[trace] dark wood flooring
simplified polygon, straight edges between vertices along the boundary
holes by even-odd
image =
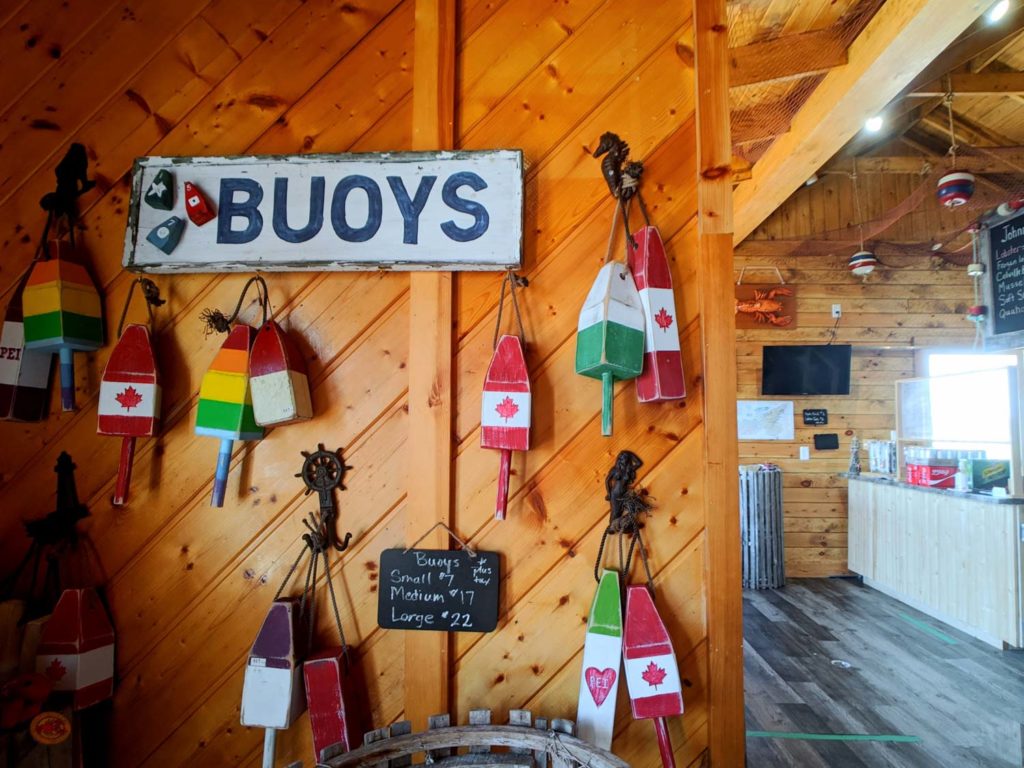
[[[791,767],[808,768],[1023,768],[1024,760],[1024,652],[998,650],[855,581],[843,579],[799,579],[778,590],[748,591],[744,594],[745,699],[747,731],[899,735],[920,737],[920,743],[834,742],[747,737],[748,767],[752,768]],[[942,633],[939,637],[914,622],[920,622]],[[849,669],[832,663],[833,659],[850,663]]]

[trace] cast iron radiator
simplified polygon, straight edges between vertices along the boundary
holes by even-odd
[[[761,589],[777,588],[785,585],[784,564],[782,487],[782,470],[773,465],[745,465],[739,467],[739,482],[742,560],[742,588]]]

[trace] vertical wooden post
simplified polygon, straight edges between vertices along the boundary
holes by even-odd
[[[408,475],[406,505],[406,540],[410,544],[437,522],[450,523],[452,439],[452,273],[414,272],[410,274],[410,311]],[[455,42],[456,0],[415,0],[413,96],[413,150],[452,149],[454,144]],[[413,722],[415,731],[426,729],[428,716],[449,711],[449,635],[445,632],[406,632],[405,637],[405,664],[404,687],[405,718]],[[447,548],[447,534],[440,528],[419,546],[434,548]]]
[[[709,671],[709,744],[712,764],[718,768],[738,768],[744,765],[745,739],[743,695],[742,619],[736,409],[736,374],[733,272],[731,157],[726,0],[692,0],[695,37],[696,110],[698,145],[698,280],[702,341],[705,408],[705,497]]]

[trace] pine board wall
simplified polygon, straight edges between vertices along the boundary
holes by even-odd
[[[883,264],[865,281],[848,273],[847,260],[855,248],[840,248],[834,256],[779,257],[775,241],[818,236],[823,232],[858,223],[852,181],[845,175],[827,174],[815,185],[799,190],[736,249],[736,268],[747,267],[743,283],[775,283],[777,266],[785,282],[796,289],[797,327],[791,330],[768,328],[737,331],[738,399],[760,399],[762,345],[768,344],[826,343],[832,335],[831,305],[841,303],[842,313],[835,341],[853,345],[850,396],[777,398],[793,400],[797,430],[794,441],[741,441],[740,464],[771,462],[783,468],[786,575],[792,578],[847,574],[847,481],[838,475],[849,467],[850,438],[887,439],[895,425],[895,380],[915,375],[915,349],[936,346],[970,346],[975,329],[963,316],[973,300],[971,283],[964,269],[930,256],[882,256]],[[918,176],[861,172],[859,181],[864,220],[874,219],[907,197],[920,182]],[[921,209],[907,216],[885,233],[885,238],[901,242],[926,242],[938,233],[966,223],[966,214],[946,211],[929,197]],[[803,408],[827,408],[828,426],[803,426],[801,415]],[[838,451],[816,451],[813,446],[814,433],[839,433]],[[799,446],[810,446],[810,461],[799,460]]]
[[[584,626],[594,588],[592,567],[607,514],[603,477],[619,450],[629,447],[645,460],[640,476],[658,505],[647,529],[659,594],[685,678],[686,714],[669,725],[680,766],[699,763],[709,743],[709,648],[709,602],[706,552],[714,552],[706,528],[704,406],[698,285],[693,31],[687,2],[607,0],[463,0],[459,3],[456,138],[460,148],[522,147],[526,163],[524,312],[534,396],[532,451],[515,456],[508,522],[492,521],[498,457],[479,448],[479,397],[494,330],[499,274],[459,274],[455,287],[454,526],[477,546],[503,552],[502,616],[496,633],[454,635],[451,674],[453,716],[464,723],[471,707],[490,707],[499,721],[515,706],[541,715],[574,718]],[[336,572],[343,621],[366,678],[371,720],[378,726],[403,718],[403,633],[376,628],[377,560],[382,550],[405,542],[406,456],[409,330],[408,275],[307,273],[269,275],[272,309],[309,357],[316,419],[270,431],[262,442],[236,446],[224,509],[208,506],[217,444],[193,435],[199,381],[222,339],[204,335],[198,315],[206,307],[232,308],[245,276],[195,275],[156,278],[167,303],[157,311],[164,425],[160,438],[139,441],[129,505],[110,506],[120,441],[95,436],[97,390],[110,347],[76,361],[78,413],[52,412],[43,425],[0,424],[0,557],[10,563],[26,546],[20,522],[53,509],[54,463],[63,449],[75,458],[78,494],[92,512],[83,526],[95,547],[119,637],[113,734],[115,766],[257,766],[263,733],[238,725],[242,672],[249,646],[303,532],[299,521],[313,506],[296,477],[304,450],[343,446],[350,471],[338,527],[355,535]],[[410,147],[414,3],[410,0],[140,0],[136,2],[31,0],[0,9],[0,41],[5,73],[0,83],[0,292],[5,298],[31,258],[43,220],[37,200],[53,186],[53,169],[71,140],[86,144],[98,187],[82,199],[82,241],[105,300],[108,342],[132,278],[120,268],[131,162],[139,155],[211,155],[400,150]],[[647,162],[646,197],[673,262],[689,398],[685,402],[640,407],[630,385],[617,387],[615,438],[600,439],[599,385],[573,373],[576,320],[581,301],[604,257],[611,207],[592,149],[604,130],[617,130]],[[652,725],[630,720],[622,686],[615,751],[637,767],[658,763]],[[279,764],[312,757],[306,717],[278,739]],[[321,645],[337,642],[322,614]],[[725,645],[739,649],[738,623]],[[250,303],[242,317],[255,322],[259,311]]]

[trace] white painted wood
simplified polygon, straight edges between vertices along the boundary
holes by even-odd
[[[866,583],[928,614],[996,646],[1024,647],[1022,631],[1021,522],[1024,517],[1024,504],[999,504],[954,492],[938,493],[900,484],[885,484],[851,477],[849,497],[849,568],[865,577]]]
[[[136,160],[123,262],[126,269],[148,272],[278,271],[398,269],[403,270],[504,270],[521,266],[523,211],[523,158],[520,150],[279,156],[165,158],[149,157]],[[201,227],[188,220],[183,192],[185,180],[198,184],[218,215]],[[174,175],[175,195],[173,211],[157,210],[144,201],[144,194],[161,168]],[[149,233],[172,214],[186,221],[185,231],[173,252],[167,255],[145,239]]]

